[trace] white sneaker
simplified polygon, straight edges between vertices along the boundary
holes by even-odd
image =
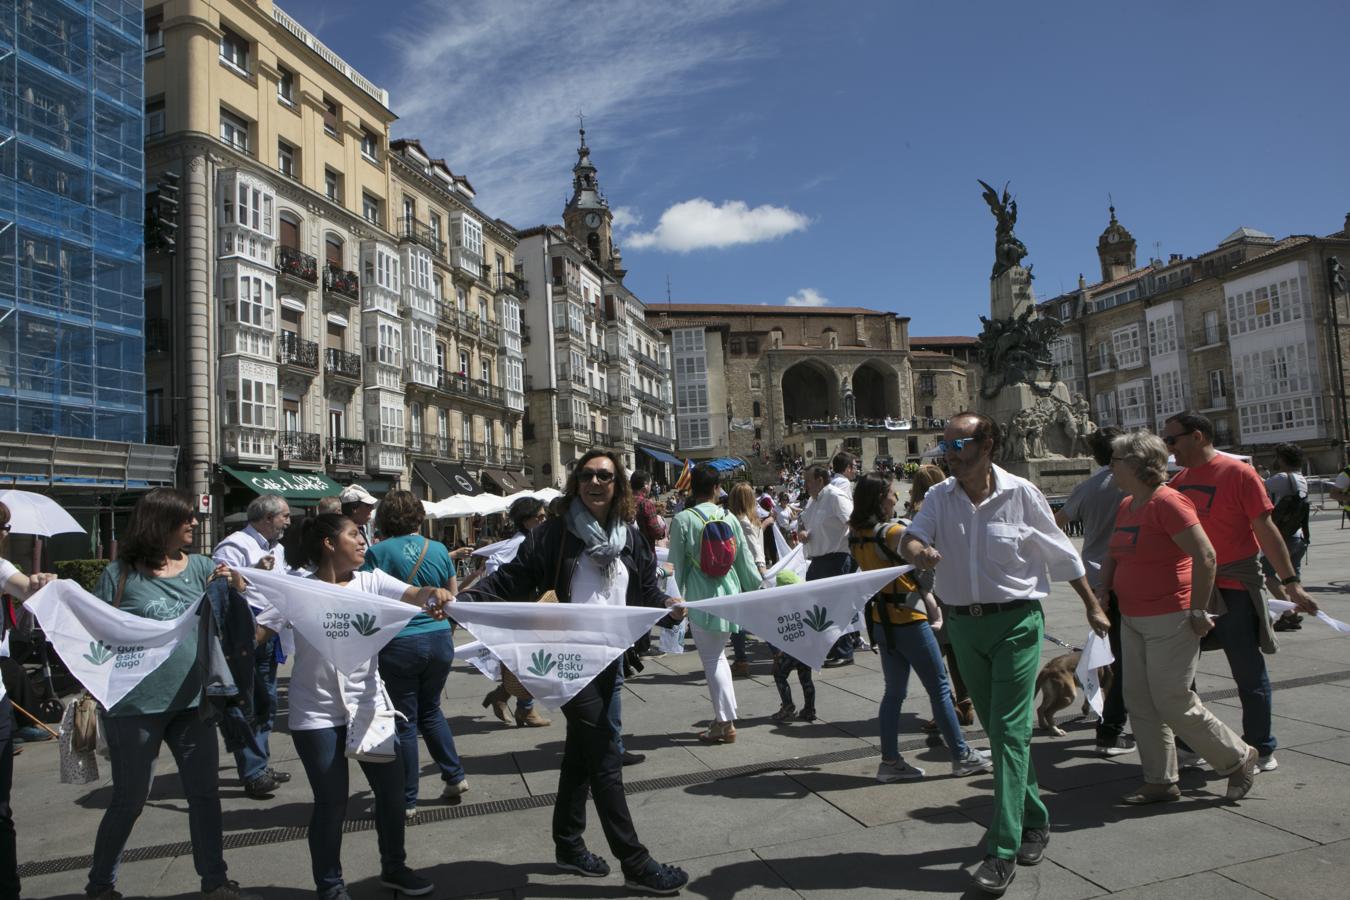
[[[894,783],[921,779],[925,774],[925,770],[911,765],[901,757],[896,763],[881,762],[877,768],[876,781],[883,783]]]
[[[1258,771],[1265,772],[1273,771],[1278,768],[1279,763],[1272,753],[1259,756],[1257,767]]]
[[[952,761],[952,774],[957,777],[963,777],[979,773],[992,771],[992,762],[988,751],[979,750],[974,748],[968,748],[965,755]]]
[[[1178,770],[1195,769],[1201,769],[1204,763],[1203,758],[1197,753],[1177,747],[1177,758]]]
[[[465,779],[453,784],[445,784],[442,791],[441,798],[453,805],[461,802],[462,795],[470,788],[466,777]]]

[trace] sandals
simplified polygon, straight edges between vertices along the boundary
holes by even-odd
[[[725,744],[734,743],[736,739],[736,730],[732,721],[723,722],[715,721],[708,730],[698,734],[698,739],[704,743],[715,744]]]

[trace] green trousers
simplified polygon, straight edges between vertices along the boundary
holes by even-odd
[[[1024,828],[1042,828],[1048,826],[1048,812],[1041,800],[1029,749],[1034,723],[1034,698],[1045,619],[1038,602],[1015,610],[981,617],[952,615],[946,617],[950,640],[976,712],[990,740],[995,785],[993,818],[987,834],[987,853],[1006,859],[1015,859]]]

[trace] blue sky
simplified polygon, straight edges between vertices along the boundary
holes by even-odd
[[[994,224],[975,179],[1011,184],[1041,299],[1097,276],[1096,238],[1107,223],[1108,192],[1139,245],[1139,256],[1203,253],[1241,224],[1281,235],[1336,232],[1350,208],[1350,123],[1344,99],[1350,14],[1342,3],[1142,2],[1127,4],[742,0],[738,2],[443,0],[375,4],[337,0],[289,0],[280,4],[353,65],[392,93],[396,136],[414,136],[474,183],[482,208],[521,227],[559,220],[575,159],[577,112],[582,110],[601,185],[619,218],[629,287],[650,303],[664,301],[668,276],[676,302],[821,303],[888,309],[912,317],[911,334],[974,334],[987,309]]]

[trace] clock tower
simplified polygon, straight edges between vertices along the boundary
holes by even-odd
[[[596,167],[591,161],[583,127],[580,131],[580,143],[577,162],[573,169],[573,193],[563,212],[564,227],[570,236],[585,248],[594,261],[621,281],[626,272],[623,268],[619,249],[614,246],[612,236],[612,213],[606,200],[599,187]]]
[[[1130,233],[1117,220],[1113,204],[1110,208],[1110,222],[1099,238],[1098,251],[1103,282],[1112,281],[1128,274],[1136,268],[1136,242]]]

